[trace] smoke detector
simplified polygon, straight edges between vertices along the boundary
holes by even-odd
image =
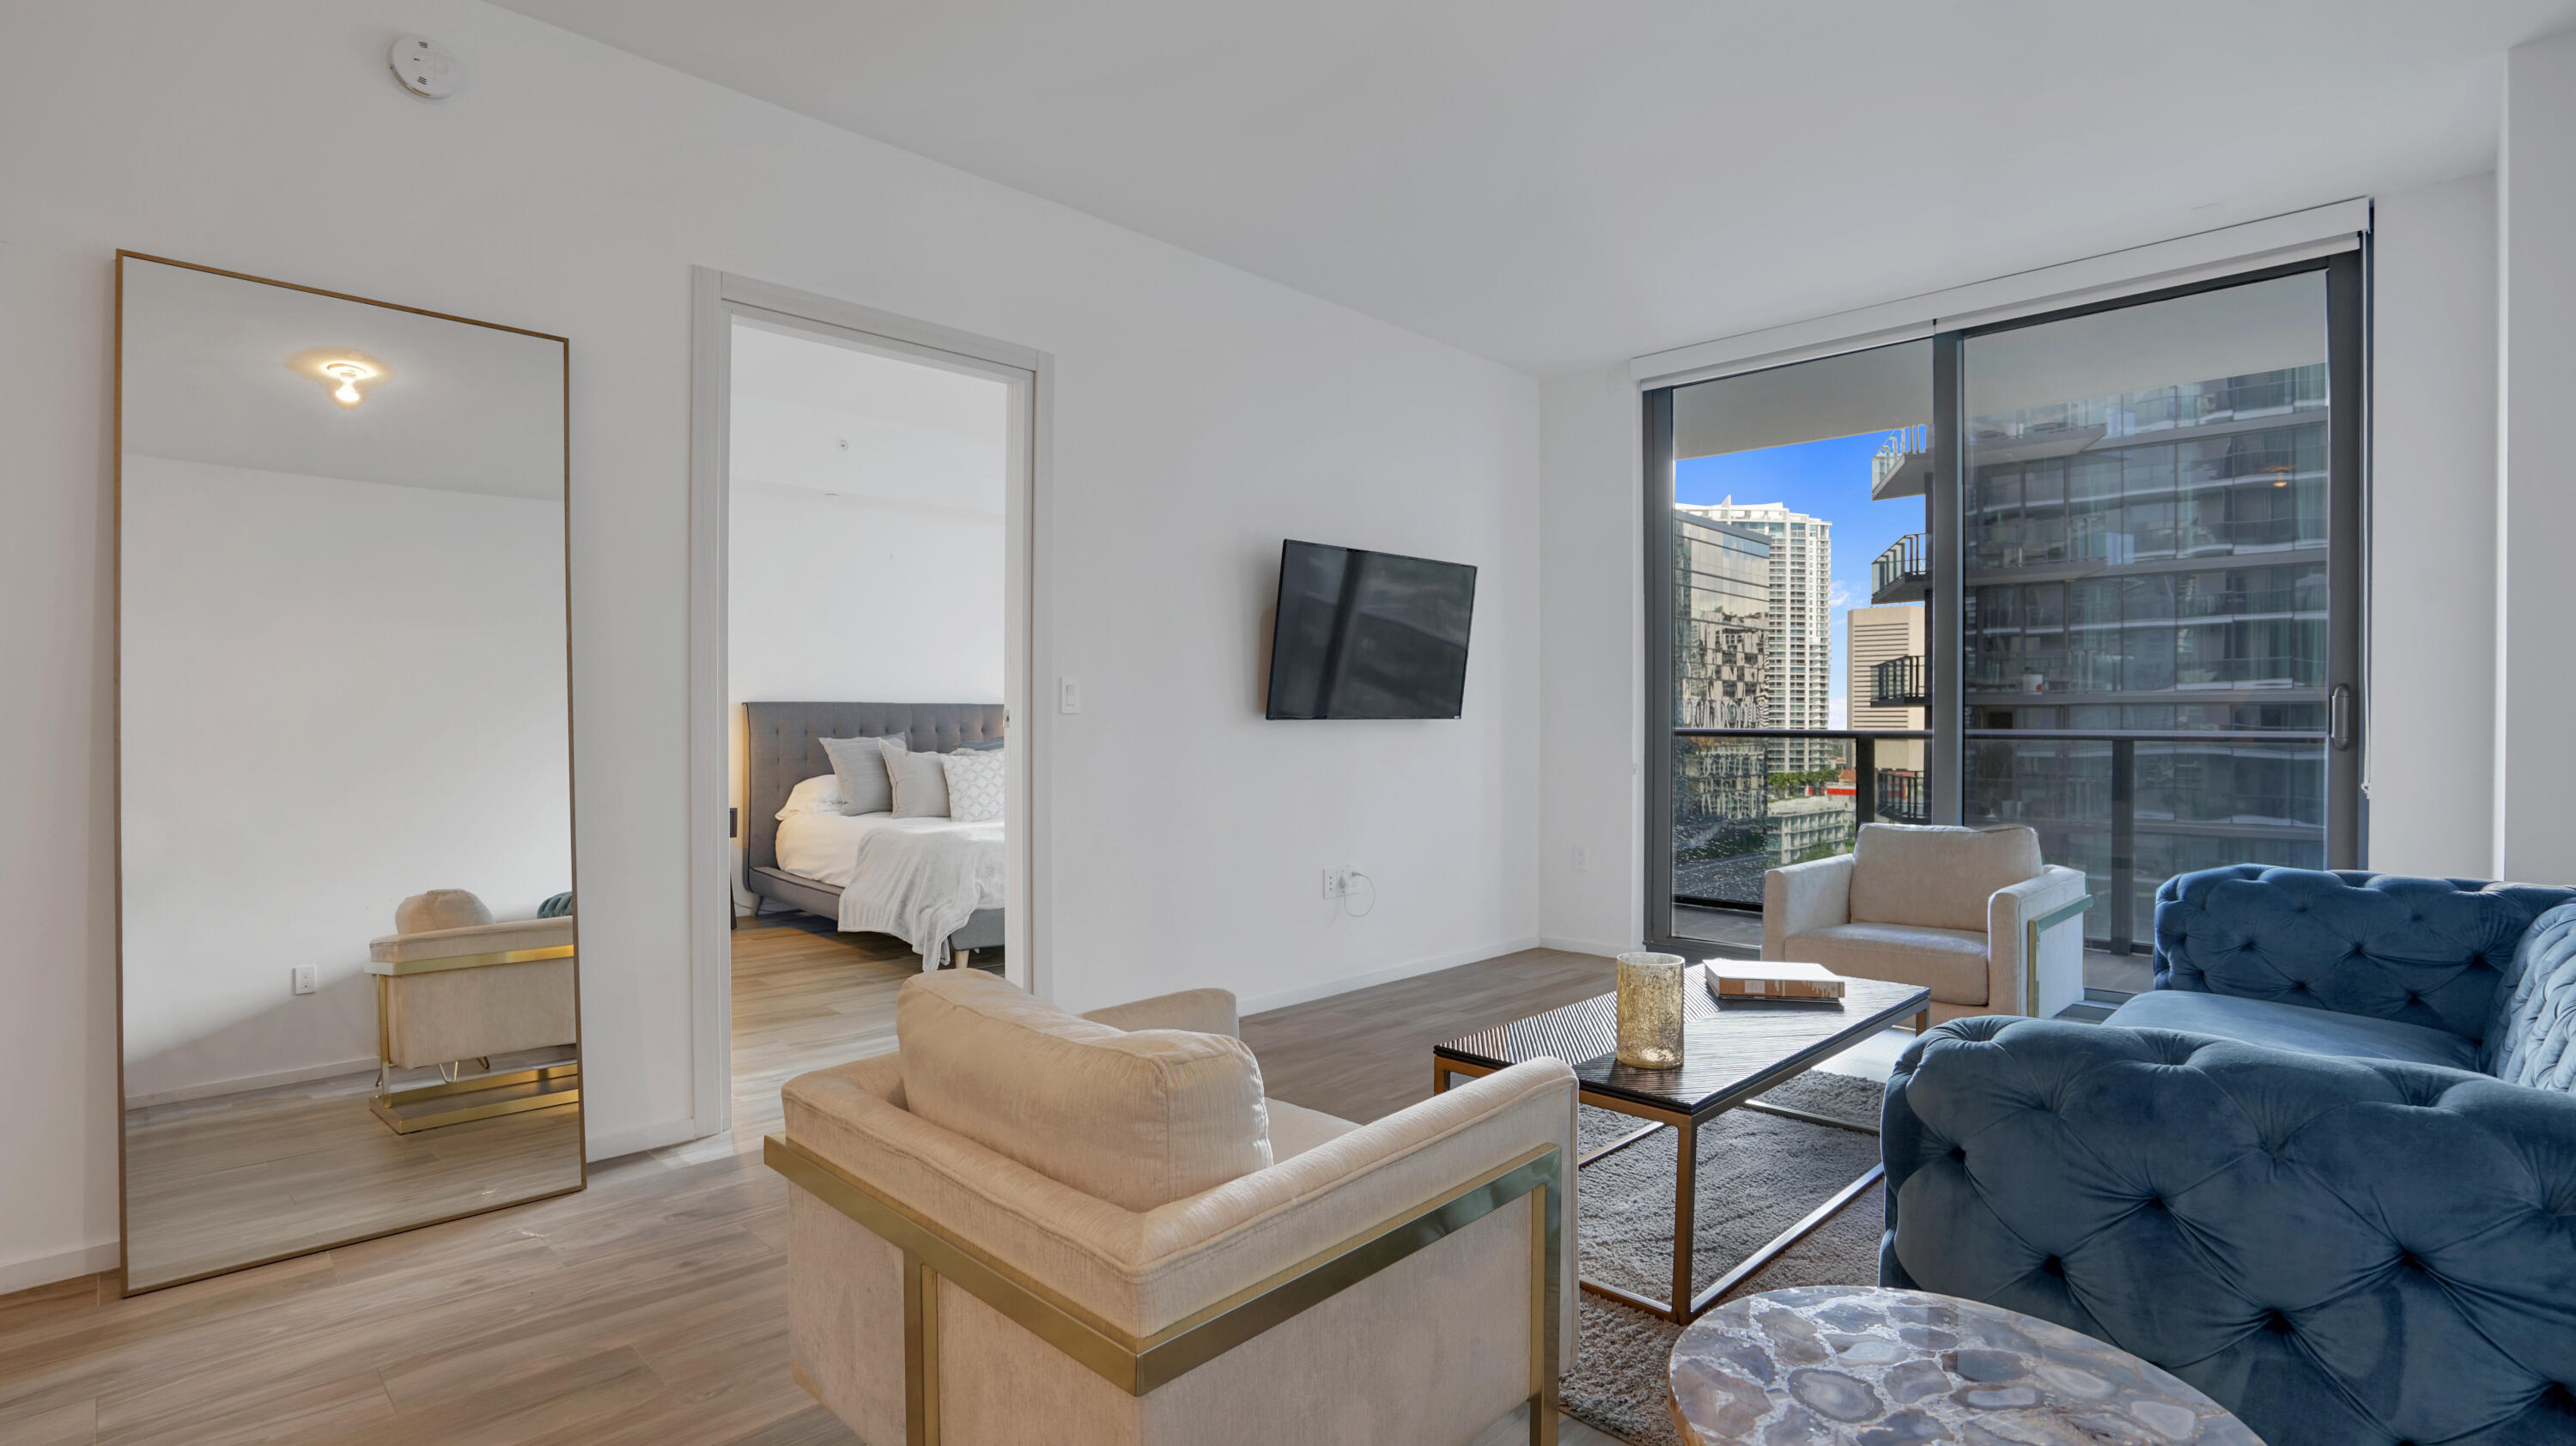
[[[395,41],[387,55],[390,68],[401,85],[415,95],[432,100],[442,100],[452,97],[462,88],[465,77],[463,67],[449,52],[430,39],[416,35],[405,35]]]

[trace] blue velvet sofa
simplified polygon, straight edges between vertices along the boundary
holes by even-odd
[[[1986,1016],[1950,1022],[1914,1041],[1892,1075],[1884,1115],[1887,1209],[1881,1281],[1986,1301],[2078,1328],[2167,1368],[2230,1408],[2271,1446],[2508,1446],[2576,1440],[2576,1434],[2576,890],[2241,866],[2181,875],[2157,895],[2155,985],[2099,1025]]]

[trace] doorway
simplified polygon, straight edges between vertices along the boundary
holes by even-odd
[[[732,1116],[734,948],[743,928],[788,930],[806,967],[871,975],[962,965],[993,970],[1033,992],[1045,992],[1042,812],[1032,780],[1044,777],[1045,730],[1029,705],[1032,660],[1042,651],[1034,612],[1050,360],[1041,352],[810,294],[704,269],[697,274],[692,376],[691,781],[693,1125],[701,1136],[723,1130]],[[886,1021],[852,1019],[846,1059],[887,1048]],[[928,874],[943,881],[929,893],[893,882]]]

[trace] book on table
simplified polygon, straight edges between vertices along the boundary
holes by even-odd
[[[1705,984],[1712,997],[1722,1001],[1756,1000],[1767,1001],[1839,1001],[1845,994],[1845,980],[1817,964],[1779,961],[1710,961],[1704,971]]]

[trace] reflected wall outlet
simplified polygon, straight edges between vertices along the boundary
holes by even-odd
[[[1588,871],[1590,860],[1590,851],[1587,844],[1577,843],[1572,846],[1571,853],[1572,867],[1577,871]]]
[[[291,980],[291,992],[300,996],[315,993],[317,989],[316,971],[315,966],[296,966],[292,971]]]

